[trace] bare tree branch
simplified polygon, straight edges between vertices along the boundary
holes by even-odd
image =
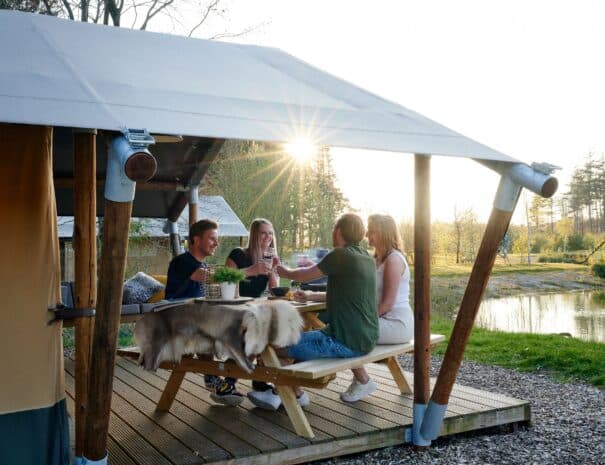
[[[203,12],[201,20],[191,29],[187,37],[191,37],[194,32],[200,27],[202,26],[205,21],[206,21],[210,14],[211,13],[217,10],[217,7],[220,2],[220,0],[215,0],[207,6],[205,11]]]
[[[51,8],[48,1],[47,0],[43,0],[43,2],[46,8],[47,14],[52,14],[51,9]]]
[[[101,1],[97,1],[96,8],[96,12],[94,17],[93,20],[94,23],[98,23],[101,16],[101,7],[102,3]]]
[[[269,24],[269,20],[255,25],[250,26],[238,32],[225,32],[214,35],[208,38],[211,40],[217,40],[227,38],[231,38],[240,37],[245,35]]]
[[[148,11],[145,19],[143,24],[140,29],[145,30],[149,21],[156,15],[163,10],[169,6],[175,1],[173,0],[165,0],[165,3],[161,4],[154,12],[153,9],[157,4],[159,0],[155,0],[152,5],[150,9]]]
[[[62,0],[62,2],[66,9],[69,17],[69,19],[74,20],[75,18],[71,6],[67,0]],[[45,0],[45,4],[46,2],[46,0]]]

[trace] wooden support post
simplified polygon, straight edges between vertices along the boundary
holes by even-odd
[[[493,265],[497,256],[498,247],[509,225],[513,211],[504,211],[494,208],[491,213],[462,301],[454,327],[435,386],[431,400],[444,406],[448,402],[465,349],[472,330],[475,318],[478,311],[485,288],[488,282]]]
[[[190,186],[189,209],[189,226],[193,225],[194,223],[198,221],[198,210],[199,196],[198,192],[199,186],[195,185],[196,186]]]
[[[106,199],[104,210],[105,214],[97,310],[93,338],[93,355],[90,366],[88,405],[86,420],[87,429],[84,452],[84,456],[90,460],[100,460],[106,455],[115,358],[122,300],[122,289],[127,252],[129,226],[133,202],[116,202]]]
[[[77,309],[95,307],[96,299],[97,275],[96,218],[96,131],[78,132],[74,134],[74,229],[75,269],[75,287],[74,304]],[[75,457],[82,457],[85,440],[86,424],[86,408],[88,392],[88,381],[92,334],[93,334],[94,318],[78,318],[75,323]]]
[[[416,447],[427,447],[431,442],[424,440],[419,433],[422,417],[430,396],[430,380],[429,376],[430,362],[430,321],[431,299],[430,283],[431,265],[431,227],[430,204],[430,156],[415,154],[415,210],[414,233],[414,381],[413,442]]]
[[[430,391],[429,371],[430,367],[430,321],[431,299],[430,283],[431,265],[431,228],[430,205],[430,156],[416,154],[415,159],[415,211],[414,234],[414,314],[415,318],[414,327],[414,403],[427,404],[429,399]]]
[[[181,239],[179,235],[179,232],[176,221],[170,221],[170,251],[172,252],[172,256],[175,257],[181,253]]]

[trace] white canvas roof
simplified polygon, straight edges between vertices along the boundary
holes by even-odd
[[[197,39],[69,21],[46,16],[16,12],[0,11],[0,121],[5,122],[116,130],[124,128],[145,128],[154,133],[269,141],[288,141],[300,133],[311,135],[317,143],[333,146],[467,157],[511,162],[516,160],[465,137],[419,114],[372,94],[305,63],[277,49]]]
[[[219,228],[218,232],[220,237],[244,237],[248,235],[247,229],[236,214],[222,196],[200,196],[198,206],[198,219],[211,219],[219,222]],[[153,237],[165,237],[169,234],[165,229],[166,219],[148,218],[133,218],[132,221],[140,221],[143,226],[140,234],[133,234],[133,236],[142,235]],[[74,220],[74,216],[58,216],[58,229],[60,239],[73,238]],[[186,207],[177,221],[177,225],[179,234],[182,238],[186,238],[189,232],[188,211]]]

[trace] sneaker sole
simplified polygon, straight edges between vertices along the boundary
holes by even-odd
[[[345,398],[341,393],[340,398],[343,402],[349,403],[353,403],[357,402],[366,398],[372,394],[376,391],[377,387],[375,387],[361,397],[353,399],[349,399]]]
[[[276,408],[273,404],[262,401],[257,399],[253,399],[249,397],[250,402],[256,406],[257,407],[266,410],[273,411],[277,411],[281,405],[281,402]]]
[[[240,405],[243,401],[243,396],[232,395],[220,396],[216,395],[216,393],[211,393],[210,397],[217,403],[229,406],[236,406]]]

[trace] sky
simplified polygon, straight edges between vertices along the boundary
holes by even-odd
[[[259,29],[235,41],[277,47],[313,65],[426,116],[454,130],[524,162],[547,162],[563,167],[557,174],[563,192],[572,171],[590,151],[605,152],[605,40],[603,33],[605,2],[586,0],[565,1],[405,0],[227,0],[228,29],[236,30],[247,25],[265,23]],[[386,212],[398,218],[413,218],[413,155],[378,152],[365,152],[334,148],[332,154],[339,185],[353,206],[363,213]],[[454,209],[474,208],[483,222],[488,218],[499,177],[474,161],[433,156],[431,210],[434,219],[452,221]],[[513,221],[521,224],[523,209],[519,206]],[[386,185],[390,186],[388,196],[383,192]]]

